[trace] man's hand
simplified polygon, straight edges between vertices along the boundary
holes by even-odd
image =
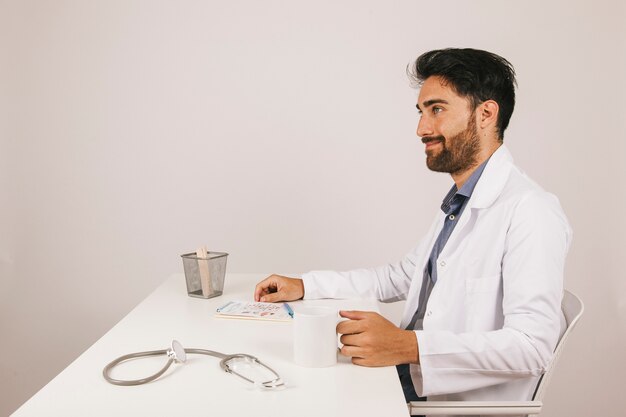
[[[303,281],[300,279],[286,277],[278,275],[272,275],[256,285],[254,296],[255,301],[268,302],[291,301],[302,299],[304,295],[304,288]]]
[[[408,363],[419,363],[419,353],[416,336],[414,331],[402,330],[377,313],[360,311],[340,311],[341,316],[350,320],[340,322],[337,326],[337,332],[342,334],[340,340],[344,345],[341,349],[341,355],[352,357],[353,364],[365,366],[387,366]]]

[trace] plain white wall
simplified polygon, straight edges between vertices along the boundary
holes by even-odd
[[[180,254],[205,243],[213,250],[229,251],[229,272],[281,272],[373,266],[397,260],[416,243],[429,224],[452,180],[424,167],[423,146],[415,137],[417,92],[409,87],[404,67],[422,51],[449,46],[474,47],[500,53],[515,65],[519,80],[518,103],[505,139],[520,166],[560,199],[576,233],[567,264],[567,286],[584,298],[588,310],[566,351],[547,396],[544,416],[620,415],[624,402],[621,391],[626,343],[626,286],[620,264],[625,255],[621,238],[626,232],[622,217],[625,144],[625,8],[621,1],[430,2],[330,1],[88,1],[0,0],[0,333],[2,346],[18,346],[13,355],[0,354],[0,415],[11,412],[57,374],[173,272],[181,272]],[[397,315],[397,306],[384,310]]]

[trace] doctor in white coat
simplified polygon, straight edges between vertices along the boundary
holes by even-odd
[[[398,263],[375,268],[344,272],[312,271],[297,279],[273,275],[256,285],[255,296],[256,301],[278,302],[301,299],[370,297],[386,302],[407,299],[403,320],[398,328],[375,312],[341,311],[341,316],[350,319],[339,324],[337,330],[341,334],[342,354],[352,357],[353,364],[368,366],[404,365],[405,375],[400,375],[407,400],[414,400],[406,388],[421,398],[436,400],[527,400],[531,398],[539,378],[549,365],[557,342],[565,326],[559,304],[562,300],[564,263],[571,238],[571,229],[556,197],[543,190],[514,165],[511,154],[503,144],[503,134],[514,108],[514,70],[508,61],[490,52],[468,49],[446,49],[427,52],[418,58],[410,73],[421,86],[417,106],[421,115],[417,132],[425,145],[426,163],[431,170],[450,173],[454,183],[428,233],[415,248]]]

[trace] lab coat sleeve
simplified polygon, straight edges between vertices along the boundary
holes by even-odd
[[[416,269],[416,265],[423,247],[424,243],[422,242],[399,262],[375,268],[365,269],[357,269],[345,272],[327,271],[312,271],[302,275],[305,293],[303,298],[308,299],[333,298],[341,299],[352,298],[375,298],[383,302],[392,302],[405,299]]]
[[[412,378],[418,395],[423,396],[457,393],[485,387],[521,378],[540,375],[545,371],[551,360],[560,333],[564,262],[571,236],[571,230],[556,198],[542,191],[533,191],[519,202],[512,217],[506,237],[501,269],[504,323],[502,328],[490,331],[458,333],[426,329],[416,332],[419,348],[420,364],[411,366]]]

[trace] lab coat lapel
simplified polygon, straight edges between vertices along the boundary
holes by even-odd
[[[447,257],[449,253],[453,253],[464,236],[468,233],[478,214],[478,209],[487,208],[496,200],[503,190],[510,173],[513,161],[511,154],[505,146],[501,145],[491,157],[488,162],[457,225],[454,229],[439,257]]]

